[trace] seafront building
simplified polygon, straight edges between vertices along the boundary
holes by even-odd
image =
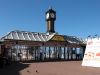
[[[43,33],[37,32],[24,31],[16,30],[10,32],[6,35],[1,38],[0,45],[1,43],[0,48],[0,55],[3,56],[10,58],[13,61],[29,61],[31,60],[38,61],[59,60],[77,60],[75,59],[79,60],[83,58],[84,53],[86,44],[85,44],[83,40],[75,36],[63,35],[60,34],[55,31],[55,25],[56,15],[56,11],[55,11],[51,8],[45,13],[46,17],[47,27],[47,32]]]

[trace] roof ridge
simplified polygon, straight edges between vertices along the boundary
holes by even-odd
[[[12,32],[22,32],[33,33],[43,34],[47,34],[45,33],[37,32],[27,31],[15,30],[11,31]]]

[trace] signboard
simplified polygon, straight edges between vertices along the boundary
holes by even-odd
[[[96,67],[100,67],[100,39],[96,38],[92,39],[88,39],[85,52],[82,64],[82,66],[87,66]]]
[[[64,37],[59,35],[55,35],[51,40],[56,41],[65,41]]]
[[[47,46],[61,46],[65,47],[63,46],[68,45],[68,42],[61,42],[57,41],[59,42],[55,41],[57,42],[51,41],[47,42],[44,44]]]

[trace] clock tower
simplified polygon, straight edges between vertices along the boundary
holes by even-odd
[[[54,21],[56,20],[56,12],[51,8],[46,12],[46,16],[47,26],[47,32],[50,33],[55,33]]]

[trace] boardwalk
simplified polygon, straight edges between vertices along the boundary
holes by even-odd
[[[7,68],[0,69],[0,75],[100,75],[100,68],[85,67],[82,67],[81,64],[83,62],[79,61],[65,61],[63,62],[43,62],[39,63],[41,62],[36,63],[30,62],[32,63],[16,63],[6,67]]]

